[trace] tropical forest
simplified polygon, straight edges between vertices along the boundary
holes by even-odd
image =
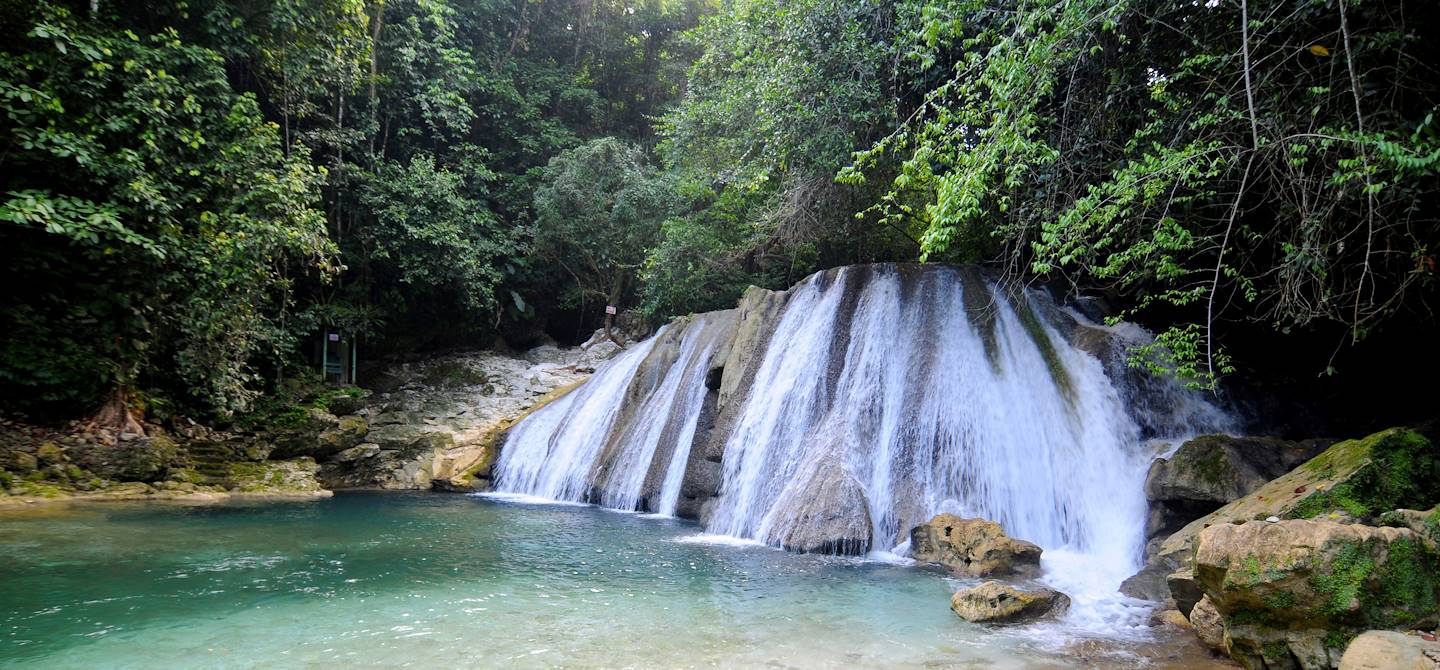
[[[835,668],[1440,670],[1440,4],[1411,0],[0,0],[0,666],[11,668]]]

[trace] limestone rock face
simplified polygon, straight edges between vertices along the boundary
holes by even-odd
[[[1220,614],[1208,597],[1203,597],[1194,607],[1191,611],[1189,621],[1201,642],[1207,647],[1215,651],[1224,653],[1226,649],[1224,624]]]
[[[780,538],[782,547],[797,552],[855,555],[867,553],[871,545],[873,528],[863,488],[854,478],[845,473],[837,459],[828,459],[819,467],[803,490],[807,494],[803,500],[788,501],[786,508],[790,531]]]
[[[313,458],[322,458],[340,449],[328,450],[328,445],[321,441],[321,435],[338,429],[340,421],[336,416],[323,409],[315,408],[307,408],[299,418],[295,419],[293,424],[282,427],[269,427],[266,437],[275,447],[271,453],[275,458],[282,459],[300,456],[309,456]]]
[[[108,445],[89,443],[71,446],[68,450],[70,460],[83,469],[87,470],[104,479],[131,482],[145,482],[163,479],[171,467],[175,466],[179,457],[179,446],[168,437],[157,435]]]
[[[1157,459],[1151,466],[1145,484],[1146,495],[1151,504],[1150,520],[1147,526],[1147,538],[1174,532],[1190,522],[1258,489],[1268,482],[1321,453],[1332,442],[1321,439],[1297,442],[1261,437],[1233,437],[1225,435],[1206,435],[1187,441],[1169,459]]]
[[[911,554],[916,560],[944,565],[956,574],[973,577],[995,575],[1032,575],[1038,573],[1042,549],[1033,543],[1008,537],[998,523],[982,519],[964,519],[951,514],[939,514],[926,523],[911,530]]]
[[[954,594],[951,601],[951,610],[965,620],[978,623],[1015,623],[1035,620],[1043,617],[1060,615],[1068,609],[1071,600],[1065,594],[1049,589],[1040,589],[1031,591],[1021,590],[997,581],[986,581],[980,585]]]
[[[231,493],[249,496],[280,497],[328,497],[333,494],[322,487],[315,477],[319,467],[311,457],[302,457],[297,459],[230,464]]]
[[[1355,638],[1347,648],[1339,664],[1339,670],[1440,670],[1440,642],[1426,641],[1418,636],[1392,631],[1368,631]]]
[[[1302,668],[1306,670],[1337,667],[1346,637],[1373,628],[1429,628],[1440,622],[1440,556],[1409,528],[1376,527],[1311,520],[1216,525],[1203,531],[1195,542],[1194,579],[1224,622],[1226,647],[1231,656],[1250,668]]]
[[[1324,517],[1339,509],[1358,516],[1376,515],[1400,507],[1432,504],[1440,495],[1440,456],[1426,438],[1410,430],[1396,428],[1330,446],[1324,452],[1254,491],[1189,524],[1164,539],[1149,556],[1145,568],[1121,588],[1126,595],[1162,600],[1167,596],[1156,580],[1168,580],[1173,591],[1177,570],[1182,578],[1190,573],[1192,540],[1207,527],[1274,517],[1286,519]],[[1185,606],[1178,594],[1173,594],[1185,614],[1194,601]]]
[[[322,465],[317,477],[329,488],[482,490],[489,487],[489,466],[494,462],[506,430],[521,416],[568,391],[587,378],[590,368],[580,364],[582,353],[587,365],[597,364],[620,349],[607,340],[588,352],[546,344],[519,355],[493,351],[460,353],[395,365],[367,383],[376,389],[359,409],[351,407],[356,416],[337,418],[311,434],[312,449],[303,453],[315,456]],[[274,456],[283,457],[289,452],[278,450]]]

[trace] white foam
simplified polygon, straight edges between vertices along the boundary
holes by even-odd
[[[684,544],[691,544],[738,547],[766,547],[764,543],[752,539],[738,538],[733,536],[707,533],[699,533],[697,534],[672,538],[671,541]]]
[[[517,493],[492,491],[469,494],[473,496],[501,502],[530,505],[543,505],[577,507],[590,507],[590,504],[581,502],[561,500],[526,494]]]

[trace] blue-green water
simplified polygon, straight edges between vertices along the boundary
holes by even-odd
[[[977,667],[1065,667],[1071,664],[1059,629],[983,629],[958,620],[948,609],[948,597],[958,584],[930,570],[874,562],[789,554],[768,548],[705,543],[693,524],[575,506],[523,505],[464,496],[356,493],[313,502],[214,505],[83,505],[0,513],[0,666],[17,668],[294,667]],[[1129,656],[1123,643],[1112,661]]]

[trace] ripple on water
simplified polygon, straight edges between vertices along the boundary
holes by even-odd
[[[1144,664],[1136,649],[1147,630],[1112,626],[1108,637],[1092,635],[1083,621],[989,631],[960,621],[947,608],[955,584],[935,571],[915,569],[884,553],[860,559],[797,555],[701,532],[686,522],[605,513],[586,506],[534,505],[475,497],[390,494],[344,494],[313,503],[182,508],[134,505],[75,515],[0,519],[0,538],[25,537],[25,543],[0,546],[0,664],[18,668],[239,667],[369,665],[653,667],[657,666],[926,667],[1042,668],[1066,666],[1078,640],[1103,639],[1108,646],[1084,652],[1115,659],[1116,667]]]

